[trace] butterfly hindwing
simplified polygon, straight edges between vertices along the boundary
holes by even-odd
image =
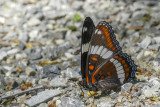
[[[98,81],[99,79],[98,83],[100,88],[101,87],[103,89],[113,89],[115,87],[119,86],[124,83],[129,81],[135,78],[135,72],[137,71],[137,67],[134,63],[134,62],[131,58],[130,56],[125,53],[121,53],[123,52],[120,53],[112,58],[102,67],[97,75],[96,74]]]
[[[86,17],[86,18],[83,25],[82,32],[81,48],[81,70],[82,78],[83,80],[86,76],[85,69],[86,71],[86,62],[88,51],[90,41],[95,28],[95,26],[91,18],[90,17]]]

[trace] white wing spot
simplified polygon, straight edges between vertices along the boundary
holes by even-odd
[[[96,53],[96,54],[100,55],[101,52],[103,48],[103,46],[100,46]]]
[[[112,62],[116,59],[112,58],[111,57],[110,62]]]
[[[119,71],[124,68],[121,66],[119,67],[117,67],[116,70]]]
[[[107,52],[107,48],[104,48],[101,53],[100,56],[102,56]]]
[[[122,74],[118,74],[118,78],[124,78],[125,76],[123,72]]]
[[[83,32],[87,31],[87,27],[84,27],[83,30]]]
[[[115,66],[116,62],[117,63],[119,62],[116,60],[113,62]]]
[[[118,74],[120,74],[124,73],[124,70],[120,70],[116,72],[118,72]]]
[[[97,34],[101,34],[101,30],[100,29],[97,33]]]
[[[94,47],[93,45],[91,48],[91,53],[93,53]]]
[[[95,31],[95,35],[97,33],[98,29],[96,29]]]
[[[116,66],[115,67],[117,68],[122,65],[119,63],[118,63],[114,65]]]
[[[93,51],[92,54],[95,54],[99,46],[95,46]]]
[[[102,57],[102,58],[106,59],[110,57],[111,56],[113,52],[111,51],[109,51],[105,53]]]

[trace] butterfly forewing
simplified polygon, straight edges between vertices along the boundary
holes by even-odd
[[[91,18],[87,17],[84,22],[82,30],[82,34],[81,47],[81,70],[82,78],[83,80],[86,76],[86,71],[85,73],[86,68],[86,64],[87,60],[86,62],[87,58],[88,50],[90,41],[95,28],[95,26]]]
[[[95,81],[96,81],[94,77],[99,71],[99,70],[103,65],[104,64],[112,57],[116,54],[121,51],[121,49],[117,40],[111,27],[107,22],[103,21],[101,21],[97,26],[95,30],[91,39],[91,41],[89,49],[87,66],[88,66],[87,72],[89,76],[88,78],[90,82],[95,83]]]

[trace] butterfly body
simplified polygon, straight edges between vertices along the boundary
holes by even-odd
[[[137,70],[136,66],[130,56],[129,56],[125,53],[123,53],[118,41],[117,41],[111,26],[106,22],[104,21],[99,22],[99,23],[95,28],[95,26],[91,18],[87,17],[84,22],[82,30],[81,54],[81,68],[82,80],[81,85],[85,88],[89,90],[95,91],[100,90],[105,90],[112,89],[119,86],[132,79],[135,78],[135,73]]]

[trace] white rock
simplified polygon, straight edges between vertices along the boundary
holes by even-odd
[[[160,79],[153,77],[155,78],[151,78],[149,81],[152,85],[153,83],[153,87],[151,88],[154,88],[156,90],[160,89]]]
[[[57,39],[56,41],[56,45],[57,44],[59,45],[64,44],[65,41],[62,39]]]
[[[160,72],[160,66],[159,68],[160,65],[158,61],[152,61],[153,67],[154,70],[158,72]]]
[[[66,87],[67,86],[66,82],[67,84],[67,80],[63,78],[57,77],[56,77],[50,81],[50,85],[56,87]]]
[[[150,50],[144,52],[144,57],[155,54],[152,52],[154,51],[148,51]]]
[[[144,57],[144,50],[142,50],[137,56],[136,58],[139,59],[143,57]]]
[[[66,76],[67,77],[70,79],[76,79],[80,78],[80,74],[72,69],[70,68],[66,68],[68,69],[61,72],[64,73]]]
[[[104,101],[97,105],[97,107],[110,107],[114,106],[114,102],[113,101],[109,101],[107,100],[108,101]]]
[[[144,96],[149,98],[150,97],[154,97],[158,95],[158,94],[159,93],[155,92],[156,91],[147,86],[145,86],[142,88],[142,92]]]
[[[147,36],[146,38],[141,41],[142,42],[138,44],[141,48],[146,49],[149,45],[151,42],[151,37],[149,37]]]
[[[6,21],[4,17],[0,17],[0,23],[4,24]]]
[[[39,31],[37,30],[32,30],[29,34],[30,40],[32,41],[36,39],[38,35]]]
[[[7,54],[5,51],[0,51],[0,62],[5,56],[6,58]]]
[[[57,107],[61,104],[61,100],[56,100],[56,107]]]
[[[36,18],[32,18],[28,21],[28,25],[32,26],[36,26],[40,24],[42,22],[38,19]]]
[[[33,68],[29,67],[28,66],[25,70],[25,72],[27,75],[28,76],[34,76],[36,72],[35,72]]]
[[[160,37],[154,37],[153,39],[155,40],[157,44],[160,44]]]
[[[9,50],[7,53],[7,55],[10,55],[15,54],[19,52],[19,49],[15,48],[16,49]]]
[[[65,56],[68,58],[73,58],[75,56],[70,53],[65,53]]]

